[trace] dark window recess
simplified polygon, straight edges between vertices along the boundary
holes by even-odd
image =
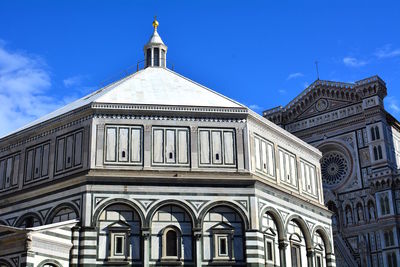
[[[269,261],[272,261],[273,260],[272,249],[272,243],[270,242],[267,243],[267,248],[268,254],[267,256]]]
[[[173,153],[171,152],[169,152],[169,159],[173,159]]]
[[[219,157],[219,153],[216,153],[215,158],[216,156],[216,160],[217,160],[221,159]]]
[[[33,217],[29,217],[25,219],[25,227],[28,228],[33,227],[34,225],[34,219]]]
[[[220,239],[220,254],[222,255],[226,255],[227,253],[227,248],[226,239]]]
[[[166,235],[166,256],[178,256],[177,253],[177,234],[175,231],[171,230],[169,230]]]
[[[287,175],[287,179],[290,180],[290,175]]]
[[[159,48],[154,48],[154,66],[160,66],[159,57]]]
[[[70,163],[71,162],[71,158],[69,156],[67,159],[67,163]]]
[[[146,61],[146,65],[147,67],[151,66],[151,49],[149,49],[151,48],[147,49],[147,53],[146,54],[147,58]]]
[[[39,169],[37,167],[35,170],[36,175],[39,171]]]
[[[124,151],[122,151],[122,157],[125,158],[126,156],[126,152]]]
[[[263,165],[264,169],[268,168],[267,167],[265,163]]]
[[[118,254],[122,254],[123,252],[123,237],[116,237],[116,248],[115,252]]]
[[[7,184],[8,182],[9,184],[10,179],[8,176],[6,179]]]

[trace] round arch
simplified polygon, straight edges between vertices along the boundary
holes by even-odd
[[[59,267],[63,266],[57,261],[53,259],[47,259],[43,261],[38,264],[38,267],[42,267],[46,265],[46,264],[53,265]]]
[[[324,228],[322,226],[318,225],[316,226],[315,226],[312,232],[312,236],[314,237],[315,233],[318,233],[321,237],[323,241],[325,246],[326,254],[328,255],[333,253],[331,240],[328,234]]]
[[[266,206],[268,207],[263,208],[261,212],[260,213],[259,222],[260,220],[260,230],[262,230],[262,219],[265,213],[269,214],[273,219],[275,223],[278,230],[278,239],[281,240],[285,240],[286,238],[285,233],[285,229],[284,224],[281,217],[276,209],[272,207]]]
[[[80,215],[79,210],[76,206],[71,203],[65,202],[67,203],[62,203],[58,205],[51,210],[47,216],[46,221],[45,219],[46,224],[52,223],[52,221],[54,217],[58,212],[64,208],[68,208],[72,209],[75,213],[78,219],[79,217],[80,219]]]
[[[309,230],[307,225],[303,219],[302,218],[302,217],[296,214],[293,214],[287,219],[285,229],[285,233],[289,232],[288,231],[288,227],[290,222],[292,221],[298,224],[304,236],[305,241],[307,250],[309,250],[313,248],[312,241],[312,237]]]
[[[163,200],[158,202],[152,206],[147,214],[147,216],[145,220],[145,225],[146,227],[150,227],[152,219],[155,213],[161,208],[167,205],[174,205],[179,207],[185,210],[191,218],[192,224],[192,226],[194,229],[198,222],[197,218],[194,213],[190,206],[185,203],[181,201],[177,200],[167,199],[169,200]]]
[[[249,221],[246,215],[242,209],[235,203],[234,203],[227,201],[217,201],[210,203],[204,207],[201,211],[199,215],[198,228],[202,228],[202,226],[204,219],[205,215],[213,208],[221,206],[225,206],[231,208],[239,214],[242,219],[244,226],[244,231],[248,230],[249,226]]]
[[[43,225],[43,221],[42,220],[38,214],[33,212],[30,212],[26,213],[19,217],[14,224],[15,227],[18,227],[25,219],[29,217],[33,217],[39,221],[40,225]]]
[[[143,228],[145,221],[145,217],[142,210],[141,210],[139,206],[127,199],[121,198],[114,198],[116,199],[111,199],[105,202],[98,207],[94,213],[92,217],[92,220],[91,225],[96,228],[100,214],[108,207],[112,205],[119,204],[124,204],[130,207],[135,210],[138,214],[140,218],[140,222]]]
[[[4,265],[8,267],[9,267],[13,266],[5,259],[0,259],[0,266]]]

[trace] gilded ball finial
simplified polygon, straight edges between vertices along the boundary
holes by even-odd
[[[154,18],[154,20],[152,24],[155,30],[157,30],[158,25],[159,27],[159,23],[156,19],[156,15]]]

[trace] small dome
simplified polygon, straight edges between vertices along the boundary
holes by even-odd
[[[161,38],[158,33],[156,27],[155,29],[152,36],[150,38],[147,44],[146,45],[146,46],[152,44],[164,44]]]

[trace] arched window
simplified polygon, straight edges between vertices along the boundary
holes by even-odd
[[[180,258],[181,234],[178,228],[174,226],[168,226],[163,230],[162,245],[162,259],[170,259],[179,260]]]
[[[181,264],[183,264],[183,260],[186,259],[193,258],[193,249],[191,245],[193,241],[193,233],[192,229],[193,225],[192,220],[193,216],[184,208],[173,204],[169,204],[159,207],[153,214],[151,221],[151,226],[153,238],[152,241],[152,246],[159,248],[153,255],[153,258],[160,262],[168,262],[171,260],[178,262],[182,260]]]
[[[378,147],[378,159],[382,159],[383,157],[382,153],[382,149],[380,145]]]
[[[40,220],[36,217],[32,215],[25,217],[22,221],[18,222],[16,226],[20,228],[28,228],[40,226],[41,224]]]
[[[371,138],[373,142],[375,139],[376,139],[375,134],[374,128],[371,128]]]
[[[64,221],[72,220],[77,218],[77,214],[76,213],[72,208],[68,207],[62,207],[56,212],[51,220],[51,223],[63,222]]]
[[[375,161],[378,160],[378,152],[377,147],[374,147],[373,149],[374,155],[374,159]]]
[[[379,128],[378,126],[375,126],[375,133],[376,139],[380,139],[380,135]]]
[[[97,224],[98,224],[99,234],[99,244],[105,244],[107,249],[99,250],[99,258],[103,260],[107,260],[111,262],[124,262],[128,260],[139,261],[141,257],[140,255],[141,245],[141,220],[137,211],[129,205],[121,203],[117,203],[108,206],[100,213]]]
[[[178,257],[178,247],[177,249],[178,244],[177,242],[178,240],[176,231],[172,229],[171,229],[167,231],[166,236],[166,256],[173,256]]]
[[[11,265],[4,261],[0,260],[0,267],[11,267]]]

